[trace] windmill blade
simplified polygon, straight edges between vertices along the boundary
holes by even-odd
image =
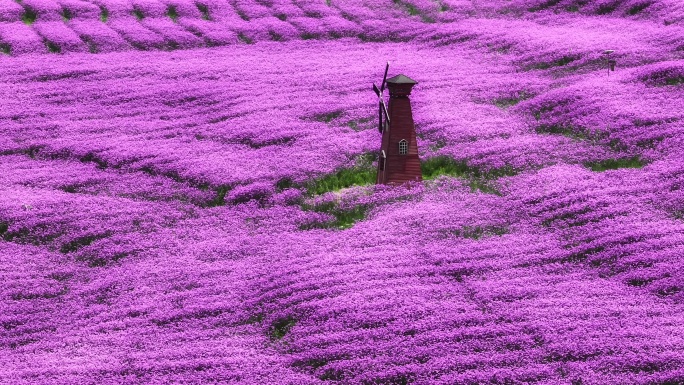
[[[386,120],[389,125],[390,121],[390,120],[386,105],[385,106],[384,100],[381,99],[381,103],[382,109],[384,113]]]
[[[382,120],[383,114],[382,103],[379,103],[379,113],[378,128],[380,133],[382,133]]]
[[[375,84],[373,82],[373,90],[379,98],[381,96],[381,92]]]
[[[384,73],[383,80],[381,85],[380,92],[383,92],[386,84],[386,79],[389,67],[390,62],[388,61],[386,65],[386,68]]]

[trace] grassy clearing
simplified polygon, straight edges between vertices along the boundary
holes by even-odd
[[[581,58],[576,55],[566,55],[556,60],[548,62],[542,62],[531,65],[526,68],[527,70],[538,69],[542,70],[551,68],[556,67],[560,67],[565,66],[574,61],[575,61]]]
[[[434,141],[434,144],[430,145],[429,148],[432,151],[437,151],[445,147],[447,143],[445,139],[441,139],[441,138]]]
[[[297,322],[295,318],[289,317],[285,317],[287,318],[282,318],[275,321],[272,325],[269,331],[269,338],[273,341],[281,340],[290,330]]]
[[[139,21],[143,20],[145,16],[141,10],[136,8],[136,9],[133,10],[132,13],[136,18]]]
[[[305,185],[306,191],[310,196],[323,194],[329,192],[336,191],[353,186],[362,186],[376,183],[377,170],[371,165],[375,158],[375,154],[371,153],[367,153],[356,156],[354,167],[341,169],[334,173],[326,175],[320,178],[314,180]]]
[[[102,234],[97,234],[80,237],[74,239],[66,243],[61,245],[60,252],[65,254],[74,252],[81,248],[89,245],[95,241],[101,239],[105,238],[111,235],[110,233],[106,233]]]
[[[45,43],[46,47],[47,47],[49,52],[54,53],[61,53],[61,47],[58,45],[52,42],[46,40]]]
[[[310,223],[306,223],[299,226],[300,230],[321,229],[337,229],[342,230],[350,228],[357,222],[366,219],[367,213],[369,208],[364,206],[357,206],[350,210],[341,210],[337,202],[329,202],[318,206],[302,205],[302,209],[308,211],[323,212],[333,215],[335,219],[333,221],[321,223],[320,222]]]
[[[526,93],[520,93],[520,95],[513,97],[504,97],[498,98],[493,100],[492,103],[498,107],[504,110],[508,108],[516,105],[520,102],[524,100],[528,99],[533,96]]]
[[[63,8],[61,12],[62,20],[65,22],[67,22],[73,18],[73,14],[72,13],[69,9]]]
[[[300,38],[303,40],[312,40],[317,39],[321,36],[317,34],[308,33],[304,33],[300,35]]]
[[[100,20],[102,22],[106,23],[108,19],[109,15],[109,12],[107,8],[101,7]]]
[[[26,8],[24,13],[22,16],[22,21],[27,25],[31,25],[35,22],[37,18],[37,12],[30,8]]]
[[[238,36],[239,40],[246,44],[252,44],[254,43],[253,39],[250,38],[242,33],[239,33]]]
[[[408,15],[413,16],[419,16],[423,22],[428,23],[435,23],[435,19],[431,17],[420,12],[417,7],[410,3],[405,1],[399,0],[393,0],[394,4],[402,8]]]
[[[269,33],[271,40],[276,41],[283,41],[283,37],[275,32],[273,31],[269,31]]]
[[[421,168],[424,180],[428,180],[435,179],[441,176],[451,176],[465,179],[473,192],[478,191],[491,194],[501,195],[492,183],[494,180],[504,176],[511,176],[516,175],[518,171],[509,166],[484,171],[476,167],[468,166],[466,161],[457,161],[449,157],[443,156],[439,156],[427,159],[421,163]]]
[[[178,14],[177,10],[175,6],[172,5],[167,8],[167,12],[166,14],[175,24],[176,22],[177,24]]]
[[[588,141],[594,144],[601,144],[608,137],[608,133],[604,132],[590,132],[583,128],[560,124],[548,125],[543,124],[535,127],[535,132],[539,134],[546,134],[561,135],[576,141]],[[612,140],[612,146],[618,146],[621,144]],[[539,115],[535,115],[536,118]]]
[[[684,83],[684,77],[680,76],[678,77],[667,78],[665,81],[665,85],[668,86],[673,86],[678,85]]]
[[[597,162],[588,162],[584,163],[584,166],[596,172],[601,172],[609,170],[613,170],[623,168],[642,168],[646,163],[637,156],[634,157],[621,159],[609,159]]]
[[[338,110],[329,112],[325,113],[319,114],[313,116],[312,119],[316,121],[328,123],[337,118],[341,116],[344,112],[343,110]]]
[[[307,195],[311,197],[337,191],[354,186],[365,186],[375,184],[377,172],[372,163],[375,157],[373,153],[367,153],[356,157],[354,167],[341,169],[334,173],[329,174],[308,183],[303,186],[306,190]],[[326,213],[331,215],[336,219],[330,222],[305,224],[299,227],[304,230],[317,228],[344,229],[350,228],[355,223],[366,218],[366,215],[369,208],[364,206],[357,206],[350,209],[341,209],[338,202],[328,202],[314,206],[306,204],[302,204],[302,209],[306,211],[312,211]],[[277,183],[276,187],[280,190],[287,188],[292,187],[293,183],[288,179],[283,179]]]
[[[549,0],[546,2],[538,5],[534,7],[528,8],[528,12],[535,12],[539,11],[544,10],[557,5],[562,0]]]
[[[427,159],[420,164],[424,180],[431,180],[446,175],[465,179],[473,192],[478,191],[491,194],[501,195],[492,182],[500,177],[514,175],[518,172],[511,167],[505,167],[483,171],[478,168],[469,166],[463,161],[459,162],[449,157],[441,156]],[[377,172],[372,166],[374,154],[365,154],[357,158],[357,166],[343,169],[310,182],[304,186],[310,197],[336,191],[353,186],[363,186],[375,184]],[[351,209],[340,209],[338,202],[328,202],[315,206],[304,204],[300,207],[304,210],[330,214],[336,219],[332,221],[323,223],[312,223],[301,225],[300,229],[305,230],[318,228],[339,229],[351,228],[355,223],[366,218],[369,207],[357,206]],[[463,231],[464,236],[476,239],[487,234],[498,234],[504,230],[476,228]],[[292,187],[292,183],[288,178],[278,182],[276,186],[279,190]]]
[[[231,187],[226,185],[222,185],[224,186],[219,186],[216,190],[216,196],[212,201],[208,202],[208,207],[212,207],[221,206],[225,205],[225,197],[227,193],[231,190]]]
[[[234,7],[236,12],[241,19],[245,21],[249,21],[250,19],[243,11],[235,7]]]
[[[478,240],[485,237],[492,236],[499,236],[510,233],[508,227],[491,226],[487,226],[483,227],[479,226],[465,226],[460,229],[451,231],[451,234],[460,237],[471,239]]]
[[[11,53],[11,47],[9,44],[5,43],[0,43],[0,52],[4,53],[2,54],[10,55]]]
[[[639,3],[631,7],[627,12],[627,14],[633,16],[641,12],[645,9],[652,5],[652,3],[648,2],[644,2],[646,3]]]
[[[200,3],[196,3],[196,6],[200,12],[201,12],[202,16],[201,18],[204,20],[211,20],[211,19],[208,7],[207,5]]]
[[[99,51],[99,50],[96,44],[86,37],[82,37],[82,39],[88,46],[89,52],[92,53],[98,53]]]
[[[329,192],[336,191],[356,185],[359,186],[374,184],[376,181],[377,170],[369,167],[356,167],[352,168],[342,169],[333,174],[329,174],[310,183],[306,187],[308,195],[320,195]]]
[[[374,128],[377,129],[377,121],[376,123],[377,116],[372,116],[368,117],[351,120],[345,124],[355,131],[362,131],[366,129]]]

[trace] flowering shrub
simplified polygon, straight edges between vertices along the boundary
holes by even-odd
[[[0,275],[0,384],[122,384],[217,383],[262,384],[684,384],[684,272],[684,132],[682,128],[682,3],[674,0],[549,1],[533,0],[379,0],[198,0],[26,0],[0,3]],[[369,85],[380,82],[384,61],[391,61],[389,77],[401,73],[417,80],[411,100],[424,181],[398,186],[375,186],[378,149],[377,100]],[[616,59],[616,70],[609,72],[607,58]]]

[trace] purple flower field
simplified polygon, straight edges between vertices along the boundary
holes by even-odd
[[[0,0],[0,384],[593,384],[684,385],[684,2],[675,0]],[[389,77],[402,73],[418,81],[411,96],[424,182],[400,186],[373,186],[380,138],[377,128],[377,99],[370,86],[381,81],[386,60],[391,62]],[[608,71],[607,58],[616,60],[615,72]]]

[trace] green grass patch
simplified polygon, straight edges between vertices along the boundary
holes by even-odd
[[[132,13],[136,18],[139,21],[143,20],[145,16],[144,16],[143,12],[139,9],[135,8],[132,12]]]
[[[362,131],[369,128],[377,128],[376,116],[370,116],[372,117],[361,118],[349,121],[346,125],[355,131]],[[373,123],[371,126],[371,121]]]
[[[500,195],[500,193],[496,188],[492,182],[494,180],[504,176],[511,176],[516,175],[518,171],[509,166],[484,171],[476,167],[468,166],[466,161],[458,161],[446,156],[436,156],[438,157],[429,158],[421,162],[421,169],[424,180],[431,180],[443,176],[451,176],[465,179],[473,192],[478,191],[486,193]]]
[[[420,16],[420,13],[416,7],[409,3],[404,3],[405,8],[406,8],[408,13],[412,16],[416,15]]]
[[[680,76],[679,77],[667,78],[665,82],[665,85],[670,86],[678,85],[684,83],[684,77]]]
[[[570,63],[579,59],[580,57],[576,55],[566,55],[556,60],[549,62],[543,62],[534,64],[529,67],[529,69],[548,69],[554,67],[560,67],[565,66]]]
[[[345,229],[349,228],[353,226],[353,224],[366,218],[367,212],[367,208],[358,206],[352,210],[348,210],[342,211],[338,210],[332,212],[336,219],[331,225],[339,229]]]
[[[484,237],[489,236],[498,236],[510,233],[508,227],[488,226],[483,227],[477,226],[465,226],[458,230],[452,231],[453,235],[470,239],[478,240]]]
[[[224,185],[217,188],[216,193],[217,194],[215,198],[212,202],[212,206],[220,206],[225,204],[225,198],[226,194],[231,190],[230,186],[228,186]]]
[[[83,39],[86,43],[88,46],[89,52],[92,53],[98,53],[99,51],[96,44],[91,41],[90,39],[84,38]]]
[[[313,371],[328,364],[328,360],[320,358],[314,358],[310,359],[302,360],[297,360],[293,362],[292,366],[299,368],[306,368],[306,370]]]
[[[411,16],[419,16],[423,22],[428,23],[434,23],[435,21],[433,18],[420,12],[420,10],[414,5],[408,2],[400,0],[393,0],[394,4],[404,9],[406,13]]]
[[[294,186],[294,182],[289,178],[284,178],[279,180],[276,184],[276,188],[278,191],[282,191],[286,189],[292,188]]]
[[[315,206],[306,205],[302,205],[302,209],[308,211],[322,212],[330,214],[335,218],[333,221],[325,222],[306,223],[299,226],[299,230],[322,229],[338,229],[342,230],[350,228],[357,222],[366,219],[368,208],[364,206],[357,206],[349,210],[341,210],[336,202],[327,202],[327,203]]]
[[[436,151],[440,149],[445,147],[447,143],[446,140],[442,139],[438,139],[433,143],[435,144],[430,145],[429,148],[432,151]]]
[[[242,10],[235,8],[236,12],[241,19],[245,21],[249,21],[250,19]]]
[[[111,234],[107,233],[102,234],[97,234],[80,237],[74,239],[64,244],[60,248],[60,252],[64,254],[74,252],[83,247],[90,245],[94,241],[108,237]]]
[[[196,6],[201,13],[202,14],[201,18],[204,20],[211,20],[211,19],[208,7],[206,4],[198,3],[196,3]]]
[[[459,177],[464,177],[468,176],[471,169],[466,162],[458,162],[449,157],[443,156],[439,156],[437,157],[429,158],[421,162],[421,167],[422,175],[424,180],[431,180],[443,175]]]
[[[337,111],[333,111],[321,114],[317,114],[313,116],[313,120],[328,123],[337,118],[341,116],[344,112],[343,110],[335,110]]]
[[[655,280],[655,278],[640,278],[634,277],[636,278],[631,278],[626,281],[626,285],[637,287],[641,287],[649,284]]]
[[[69,9],[63,8],[61,12],[60,13],[64,22],[66,22],[72,19],[73,18],[73,14]]]
[[[591,137],[582,131],[574,129],[572,126],[569,126],[557,124],[558,125],[541,125],[536,127],[535,130],[538,134],[551,134],[562,135],[569,138],[576,140],[587,140]]]
[[[515,105],[522,101],[530,98],[532,96],[524,92],[515,97],[503,97],[492,100],[493,104],[502,109],[506,109]]]
[[[593,144],[596,144],[607,139],[609,133],[601,132],[590,132],[580,128],[576,128],[572,126],[560,124],[555,124],[553,125],[540,125],[535,128],[535,131],[539,134],[550,134],[561,135],[576,141],[589,141]],[[615,146],[619,146],[619,141],[613,140],[610,142]]]
[[[0,52],[4,53],[2,54],[10,55],[11,53],[11,47],[9,44],[5,43],[0,43]]]
[[[3,237],[6,232],[8,231],[9,225],[8,223],[4,222],[0,222],[0,237]]]
[[[618,4],[616,3],[609,3],[605,4],[606,3],[599,5],[599,7],[596,12],[597,15],[603,15],[611,13],[617,8]]]
[[[335,173],[326,175],[307,184],[306,188],[308,195],[318,195],[333,191],[336,191],[356,185],[360,186],[373,184],[376,182],[377,172],[374,168],[366,166],[364,167],[357,167],[341,169]]]
[[[535,12],[549,8],[557,5],[562,0],[550,0],[546,2],[535,7],[529,8],[528,11],[531,12]]]
[[[620,159],[609,159],[597,162],[590,162],[584,163],[585,167],[589,168],[593,171],[598,172],[602,172],[608,170],[613,170],[623,168],[642,168],[646,163],[637,156],[633,157]]]
[[[291,317],[287,317],[285,318],[281,318],[275,321],[272,325],[269,331],[269,338],[273,341],[281,340],[291,329],[296,324],[297,320]]]
[[[174,6],[172,5],[167,8],[167,12],[166,15],[175,23],[177,23],[178,15],[177,8]]]
[[[100,17],[101,22],[107,22],[109,16],[109,12],[107,8],[103,7],[100,7],[101,10]]]
[[[245,43],[246,44],[253,44],[253,39],[250,38],[242,33],[239,33],[238,36],[239,40]]]
[[[37,12],[30,8],[26,8],[25,11],[22,16],[22,21],[27,25],[31,25],[36,21],[38,14],[37,16]]]
[[[283,37],[275,32],[273,31],[269,31],[269,33],[271,40],[276,41],[283,41]]]
[[[263,321],[263,314],[253,314],[246,320],[246,324],[254,325],[259,324]]]
[[[461,177],[472,177],[490,179],[496,179],[505,176],[512,176],[517,174],[518,172],[509,166],[484,171],[476,167],[468,166],[465,161],[458,161],[446,156],[436,156],[438,157],[429,158],[421,162],[421,168],[424,180],[434,179],[442,175]]]
[[[54,53],[61,53],[61,48],[60,46],[54,43],[49,41],[45,41],[45,45],[47,46],[49,52]]]
[[[632,16],[637,14],[641,12],[653,4],[650,2],[646,2],[644,3],[640,3],[633,6],[627,11],[627,14]]]
[[[328,174],[299,186],[305,188],[308,196],[314,196],[336,191],[353,186],[362,186],[375,184],[377,172],[372,163],[376,154],[369,153],[356,156],[354,167],[341,169],[333,173]],[[362,206],[356,206],[350,209],[341,209],[337,201],[331,201],[313,206],[305,203],[301,205],[302,210],[331,214],[335,219],[329,222],[322,223],[318,222],[300,225],[300,229],[304,230],[318,228],[329,228],[344,229],[352,227],[355,223],[366,218],[368,207]],[[277,182],[276,187],[280,190],[293,187],[292,181],[286,178]]]

